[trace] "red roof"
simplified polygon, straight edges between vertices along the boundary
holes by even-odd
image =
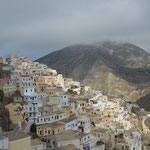
[[[19,75],[22,77],[31,77],[28,75]]]
[[[57,86],[57,88],[63,88],[61,86]]]

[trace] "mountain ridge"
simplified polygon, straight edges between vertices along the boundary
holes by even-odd
[[[46,64],[50,67],[57,70],[59,74],[60,73],[64,75],[64,77],[70,77],[86,85],[91,85],[93,89],[104,91],[102,92],[108,93],[112,96],[122,96],[128,99],[134,101],[139,98],[147,94],[149,89],[150,81],[150,54],[139,47],[130,43],[123,43],[106,42],[94,45],[90,44],[82,44],[70,46],[57,51],[55,51],[35,61]],[[118,94],[113,94],[115,92]]]

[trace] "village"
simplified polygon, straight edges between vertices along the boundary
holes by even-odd
[[[61,74],[46,65],[31,61],[25,57],[21,57],[19,53],[18,56],[10,55],[5,58],[0,58],[0,110],[1,108],[0,117],[0,150],[150,150],[150,112],[146,112],[145,110],[140,108],[137,104],[125,101],[123,98],[110,98],[107,94],[94,90],[88,85],[83,85],[79,82],[75,81],[71,78],[66,78]]]

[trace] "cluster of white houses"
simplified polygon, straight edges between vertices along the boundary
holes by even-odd
[[[28,125],[35,122],[37,128],[36,133],[40,138],[46,142],[46,145],[37,140],[30,139],[31,143],[27,140],[24,142],[33,150],[45,150],[50,148],[54,150],[58,147],[65,147],[70,144],[70,149],[72,146],[72,150],[78,149],[83,150],[96,150],[97,147],[102,150],[115,148],[119,150],[142,150],[143,144],[141,136],[141,132],[134,128],[134,124],[131,120],[131,115],[135,115],[131,111],[132,105],[121,99],[110,99],[99,91],[94,91],[88,86],[81,86],[79,82],[74,81],[70,78],[63,78],[62,74],[57,74],[56,70],[50,69],[47,65],[36,62],[32,62],[25,57],[9,55],[6,59],[0,57],[1,68],[0,77],[0,88],[6,96],[12,96],[14,101],[6,106],[10,114],[11,123],[18,125],[17,124],[23,121]],[[10,145],[8,136],[6,146],[2,146],[0,138],[0,148],[3,148],[13,150],[18,150],[18,148]],[[143,131],[149,134],[149,129],[143,122]]]

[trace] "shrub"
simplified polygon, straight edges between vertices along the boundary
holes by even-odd
[[[30,132],[36,134],[37,128],[35,123],[33,123],[30,127]]]
[[[104,144],[104,142],[102,141],[97,141],[97,143],[96,143],[98,146]]]
[[[76,95],[77,93],[77,92],[70,89],[68,89],[68,93],[72,95]]]
[[[95,123],[93,122],[90,123],[94,126],[95,126]]]
[[[0,91],[0,102],[3,102],[4,97],[4,93],[1,89]]]

